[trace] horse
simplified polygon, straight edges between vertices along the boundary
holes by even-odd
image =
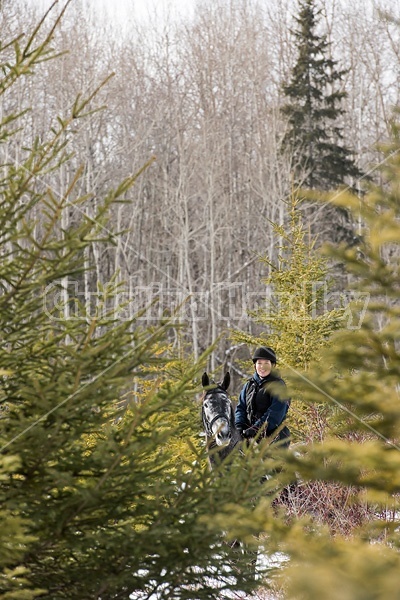
[[[214,381],[210,380],[208,374],[205,372],[202,377],[202,384],[204,391],[202,398],[202,419],[207,441],[208,459],[211,470],[225,460],[241,440],[240,432],[235,428],[234,410],[232,403],[227,392],[230,382],[230,375],[228,371],[225,375],[223,381],[216,384]],[[256,574],[257,550],[249,549],[241,542],[235,540],[229,543],[230,546],[238,556],[242,555],[244,561],[246,566],[246,570],[251,578],[255,579]]]
[[[241,439],[239,432],[235,429],[234,412],[234,408],[227,392],[230,384],[230,375],[227,371],[222,382],[216,383],[210,379],[206,371],[202,377],[202,385],[204,389],[202,400],[202,421],[206,436],[209,461],[211,469],[218,464],[225,460]]]

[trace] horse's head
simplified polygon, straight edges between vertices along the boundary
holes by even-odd
[[[228,371],[224,377],[223,381],[217,384],[209,379],[208,373],[204,373],[202,377],[202,383],[204,390],[202,406],[202,416],[204,429],[208,438],[213,438],[217,446],[226,446],[230,444],[234,430],[234,417],[233,408],[227,392],[230,382],[230,375]]]

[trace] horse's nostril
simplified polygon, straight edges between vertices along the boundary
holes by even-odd
[[[215,423],[213,429],[215,435],[225,436],[225,437],[229,434],[230,430],[228,424],[224,421],[220,420]]]
[[[218,446],[225,446],[229,444],[231,440],[231,435],[230,431],[226,432],[221,432],[221,431],[216,434],[215,439],[216,442]]]

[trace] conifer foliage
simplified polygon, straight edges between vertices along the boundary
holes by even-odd
[[[83,209],[91,197],[79,195],[79,170],[61,195],[46,184],[46,176],[68,162],[68,139],[78,121],[83,125],[84,114],[94,109],[95,97],[79,98],[67,117],[60,118],[46,137],[0,161],[1,276],[0,281],[0,385],[0,598],[27,600],[38,597],[54,600],[111,599],[146,598],[157,592],[159,598],[219,598],[223,588],[249,592],[256,584],[247,567],[248,561],[223,541],[224,526],[212,522],[216,508],[235,501],[245,512],[255,491],[244,472],[241,478],[212,476],[205,467],[205,454],[189,442],[196,422],[201,427],[193,382],[200,367],[192,362],[176,380],[161,375],[168,358],[165,334],[172,324],[167,321],[143,330],[137,317],[118,319],[118,285],[111,282],[92,289],[89,303],[79,292],[84,255],[94,241],[112,243],[116,234],[109,228],[108,213],[136,180],[133,175],[97,203],[97,213],[89,219]],[[49,48],[52,33],[41,41],[40,27],[25,41],[23,37],[2,43],[0,94],[4,95],[20,77],[31,76],[38,63],[53,56]],[[0,125],[0,142],[24,126],[23,114],[3,113]],[[61,226],[63,210],[80,210],[81,218],[68,228]],[[172,441],[177,435],[188,444],[187,457],[177,457]]]
[[[351,156],[351,152],[343,143],[343,132],[340,125],[340,117],[343,111],[340,106],[346,93],[341,86],[341,81],[346,71],[337,69],[337,62],[329,56],[329,45],[326,35],[318,34],[319,17],[321,12],[317,7],[317,0],[299,0],[299,15],[296,19],[298,27],[293,33],[297,52],[297,60],[292,70],[289,83],[283,85],[283,92],[288,101],[281,110],[288,120],[288,130],[284,138],[283,146],[292,153],[295,178],[298,183],[308,188],[331,189],[348,180],[349,177],[358,178],[361,174]]]
[[[320,359],[322,348],[328,344],[332,333],[342,326],[345,314],[342,308],[330,299],[336,297],[331,294],[333,283],[328,274],[328,260],[316,252],[315,241],[305,227],[301,214],[302,199],[293,193],[288,211],[288,221],[283,224],[272,223],[276,238],[277,260],[272,263],[267,257],[260,258],[266,267],[268,275],[263,280],[267,287],[266,305],[248,312],[264,330],[260,336],[254,336],[236,330],[232,334],[233,340],[252,345],[270,345],[276,350],[279,361],[278,366],[285,376],[300,369],[305,372],[313,362]],[[301,385],[297,389],[292,386],[290,392],[294,400],[288,416],[295,441],[313,439],[324,420],[318,409],[308,407],[301,402]]]
[[[370,186],[362,205],[349,193],[338,194],[330,200],[353,211],[355,216],[360,209],[364,227],[362,243],[355,249],[345,245],[329,248],[329,254],[343,261],[347,269],[356,279],[355,288],[358,298],[351,304],[352,318],[345,327],[333,334],[327,347],[321,350],[321,357],[309,370],[306,377],[301,373],[295,378],[310,406],[324,404],[331,410],[330,433],[321,442],[310,445],[300,460],[288,454],[288,462],[293,461],[293,469],[302,480],[350,486],[344,505],[350,507],[361,498],[368,508],[368,514],[351,533],[351,540],[339,538],[329,539],[320,529],[315,537],[312,529],[307,529],[304,546],[294,536],[289,543],[293,558],[288,598],[309,598],[322,597],[334,600],[343,597],[381,600],[398,597],[400,593],[398,571],[400,567],[399,541],[400,448],[399,444],[400,416],[398,387],[400,364],[399,352],[400,326],[398,302],[399,290],[400,199],[399,194],[400,168],[399,151],[400,145],[399,126],[394,124],[392,141],[383,149],[386,158],[379,167],[382,177],[382,186]]]
[[[400,168],[400,143],[399,126],[394,124],[392,141],[383,148],[385,159],[379,167],[382,178],[382,186],[370,185],[362,205],[350,192],[327,194],[325,200],[360,217],[364,227],[361,243],[353,249],[346,245],[326,247],[327,255],[341,261],[354,280],[354,300],[343,309],[325,313],[311,312],[305,322],[300,297],[290,306],[290,293],[280,307],[283,311],[257,311],[253,314],[265,325],[265,334],[255,338],[242,333],[239,340],[254,344],[274,344],[289,368],[283,369],[293,399],[288,421],[289,428],[296,422],[294,441],[303,440],[301,445],[294,444],[281,460],[280,482],[294,482],[276,504],[286,517],[286,527],[266,518],[267,511],[253,515],[267,535],[268,547],[284,550],[287,561],[282,568],[282,583],[285,598],[313,600],[320,597],[337,600],[343,597],[376,600],[399,597],[400,591],[398,573],[400,566],[399,545],[400,449],[399,442],[400,420],[398,381],[400,365],[399,350],[400,329],[399,312],[400,201],[399,194]],[[279,290],[301,290],[305,273],[323,276],[323,263],[316,257],[308,262],[301,232],[294,219],[290,233],[278,227],[289,252],[282,264],[282,269],[271,270],[270,283],[276,282]],[[321,427],[318,435],[303,436],[312,413],[318,416]],[[307,361],[295,359],[307,348]],[[297,502],[297,512],[291,512],[291,502]],[[289,246],[288,239],[298,242]]]

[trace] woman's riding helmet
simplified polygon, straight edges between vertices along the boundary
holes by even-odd
[[[272,348],[263,346],[258,348],[257,348],[254,353],[252,359],[253,363],[254,363],[259,359],[270,360],[272,364],[276,364],[277,361],[275,352]]]

